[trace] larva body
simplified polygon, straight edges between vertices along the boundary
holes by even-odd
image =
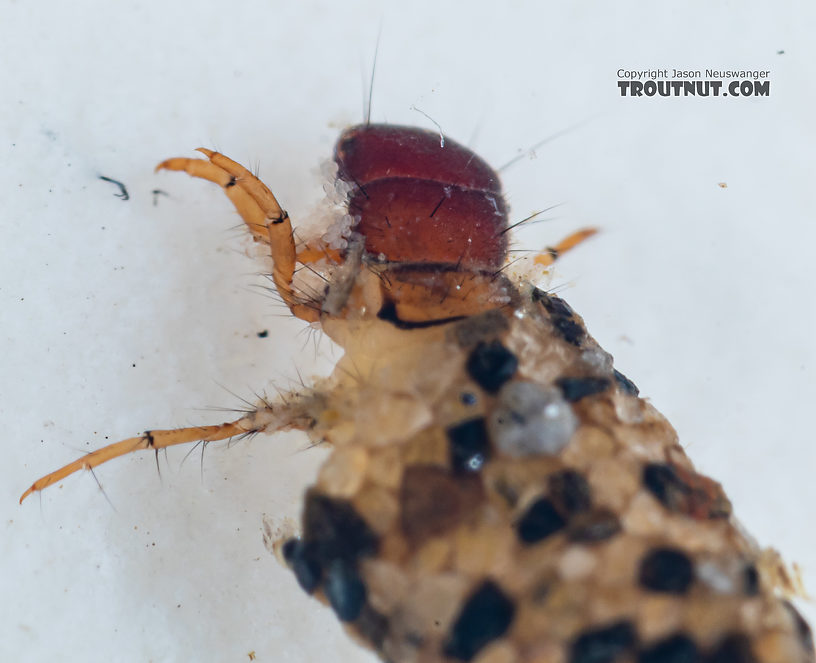
[[[562,299],[506,277],[500,269],[506,258],[507,213],[496,174],[471,151],[437,135],[411,128],[368,125],[347,130],[339,140],[336,158],[353,224],[296,248],[289,218],[262,182],[223,155],[205,150],[206,160],[170,159],[159,167],[184,171],[222,185],[257,241],[267,245],[274,261],[273,282],[293,314],[322,328],[345,351],[332,376],[303,393],[288,394],[230,423],[196,428],[155,431],[106,447],[36,482],[26,494],[130,451],[286,428],[305,429],[314,440],[331,442],[333,450],[305,498],[302,536],[283,543],[282,552],[304,590],[329,603],[352,634],[391,663],[479,662],[495,663],[813,663],[814,653],[809,627],[780,593],[781,566],[740,531],[719,484],[695,472],[671,427],[588,334],[581,320]],[[323,291],[311,291],[293,278],[298,261],[326,277]],[[536,260],[545,266],[591,233],[575,233]]]
[[[290,545],[289,559],[302,585],[330,602],[351,631],[379,651],[385,661],[495,661],[587,663],[597,661],[727,661],[788,662],[813,660],[808,628],[791,605],[777,596],[772,563],[736,526],[719,485],[695,472],[669,423],[612,367],[612,360],[585,332],[581,320],[559,299],[534,290],[519,294],[513,315],[482,314],[432,331],[402,331],[376,324],[354,333],[326,406],[332,420],[339,421],[324,432],[337,445],[306,500],[303,539]]]

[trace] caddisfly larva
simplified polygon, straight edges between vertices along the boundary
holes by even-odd
[[[35,482],[22,498],[71,474],[134,451],[295,428],[334,446],[314,485],[306,492],[301,535],[282,544],[282,553],[303,589],[330,605],[351,634],[391,663],[470,661],[488,663],[814,663],[811,630],[780,590],[778,562],[744,535],[719,484],[695,471],[668,422],[645,400],[588,333],[581,319],[562,298],[509,278],[502,270],[507,258],[507,210],[497,174],[472,151],[435,133],[409,127],[368,124],[345,130],[336,147],[337,176],[346,202],[345,224],[297,247],[289,218],[269,189],[248,170],[219,153],[202,149],[205,159],[170,158],[158,168],[184,171],[222,186],[257,242],[267,247],[275,266],[271,279],[294,316],[319,327],[345,350],[333,374],[302,393],[284,395],[229,423],[172,430],[156,430],[104,447]],[[594,232],[584,229],[541,253],[535,260],[545,266]],[[327,286],[320,292],[301,288],[294,276],[298,262],[323,275]]]

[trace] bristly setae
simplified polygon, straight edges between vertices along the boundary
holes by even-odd
[[[345,130],[336,145],[337,189],[345,195],[346,214],[322,235],[296,247],[290,220],[268,188],[247,170],[221,154],[202,149],[206,159],[173,158],[158,169],[181,170],[221,185],[257,242],[267,246],[274,264],[271,276],[282,299],[296,317],[319,326],[346,351],[332,375],[304,392],[287,394],[227,424],[155,431],[102,448],[35,482],[22,498],[71,474],[136,450],[295,428],[334,446],[315,483],[305,494],[301,536],[283,543],[282,553],[303,589],[330,605],[351,634],[392,663],[475,661],[482,663],[814,663],[811,630],[784,595],[783,570],[772,551],[762,551],[737,527],[721,485],[695,471],[668,422],[645,400],[588,333],[581,319],[563,299],[506,276],[508,214],[497,173],[472,151],[444,137],[416,128],[368,124]],[[534,259],[544,267],[595,231],[580,230]],[[326,286],[318,291],[294,278],[298,262],[324,277]]]

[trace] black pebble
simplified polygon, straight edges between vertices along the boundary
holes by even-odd
[[[481,342],[471,353],[466,362],[466,369],[469,375],[486,391],[490,393],[496,393],[504,383],[512,378],[518,368],[518,361],[515,355],[497,341],[487,343]]]
[[[490,444],[484,418],[475,418],[447,429],[447,434],[449,445],[449,455],[452,468],[455,472],[464,473],[479,471],[483,465],[490,457]]]
[[[573,345],[579,346],[585,337],[586,333],[583,327],[574,320],[574,313],[570,306],[562,299],[553,295],[548,295],[539,289],[535,289],[533,293],[533,300],[541,302],[545,309],[549,313],[551,321],[554,327],[564,340]]]
[[[747,596],[754,596],[759,593],[760,583],[758,570],[754,564],[750,564],[745,567],[743,574],[744,582],[744,591]]]
[[[597,510],[579,513],[570,520],[568,535],[571,541],[582,543],[596,543],[613,537],[621,531],[621,526],[618,517],[611,511],[607,509],[595,509]]]
[[[583,327],[572,319],[566,318],[553,317],[552,321],[555,328],[564,340],[575,346],[579,346],[585,335]]]
[[[444,645],[443,655],[463,661],[469,661],[487,644],[500,637],[506,632],[513,620],[515,608],[512,602],[493,581],[487,580],[469,598],[462,609]]]
[[[325,568],[337,559],[354,563],[360,557],[376,554],[379,540],[376,535],[348,501],[339,499],[330,498],[311,489],[306,496],[303,520],[304,524],[303,540],[314,552],[315,559]]]
[[[640,563],[639,580],[642,586],[653,591],[674,594],[683,594],[688,590],[693,580],[693,564],[687,555],[681,551],[670,548],[657,548],[648,553]]]
[[[630,395],[635,396],[639,396],[639,389],[631,380],[617,370],[613,368],[613,376],[616,381],[623,391]]]
[[[477,401],[475,394],[468,392],[463,392],[460,396],[460,400],[462,404],[469,406],[476,405]]]
[[[345,622],[354,621],[360,614],[365,603],[366,595],[366,589],[355,567],[347,562],[338,559],[331,563],[327,571],[323,590],[330,604],[340,620]]]
[[[681,500],[691,492],[691,488],[679,477],[674,468],[669,465],[660,463],[651,463],[644,466],[643,477],[644,486],[666,507],[671,510],[677,509]]]
[[[561,511],[567,514],[573,514],[589,510],[591,503],[591,493],[589,484],[583,475],[573,470],[564,470],[550,476],[548,482],[548,495]]]
[[[524,543],[533,544],[542,540],[563,529],[566,525],[566,521],[560,514],[551,501],[545,498],[540,498],[532,504],[518,522],[516,526],[518,536]]]
[[[322,569],[312,549],[301,541],[296,539],[291,539],[284,544],[282,551],[284,558],[294,573],[299,584],[306,592],[311,594],[319,585],[322,579]]]
[[[541,303],[550,315],[562,317],[572,317],[574,312],[566,301],[555,295],[550,295],[538,288],[534,288],[532,299]]]
[[[698,650],[693,640],[684,634],[675,634],[641,651],[637,659],[638,663],[699,663],[700,659]]]
[[[576,402],[585,397],[600,393],[606,390],[610,386],[610,382],[607,378],[597,377],[586,377],[582,378],[568,377],[560,378],[555,382],[561,390],[566,400],[572,402]]]
[[[635,645],[637,637],[633,625],[626,621],[621,621],[610,626],[585,632],[577,637],[573,642],[570,648],[569,663],[612,663],[619,655],[624,653]]]

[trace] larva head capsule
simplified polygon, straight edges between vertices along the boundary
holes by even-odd
[[[365,239],[365,251],[374,256],[383,255],[387,262],[433,263],[454,265],[467,269],[498,269],[505,261],[507,250],[507,211],[497,173],[482,159],[469,149],[439,134],[413,127],[373,124],[352,127],[343,132],[337,143],[335,157],[339,168],[337,176],[354,186],[349,202],[349,213],[360,218],[356,229]]]
[[[365,308],[400,327],[429,326],[507,304],[506,281],[498,275],[507,255],[507,210],[497,173],[473,151],[439,134],[412,127],[372,124],[348,128],[339,138],[335,152],[339,178],[352,186],[348,202],[349,214],[358,220],[353,230],[362,246],[355,247],[361,258],[379,276],[378,301],[367,298]],[[351,312],[344,302],[343,311],[333,305],[330,316],[347,317]],[[355,258],[350,250],[345,261]]]

